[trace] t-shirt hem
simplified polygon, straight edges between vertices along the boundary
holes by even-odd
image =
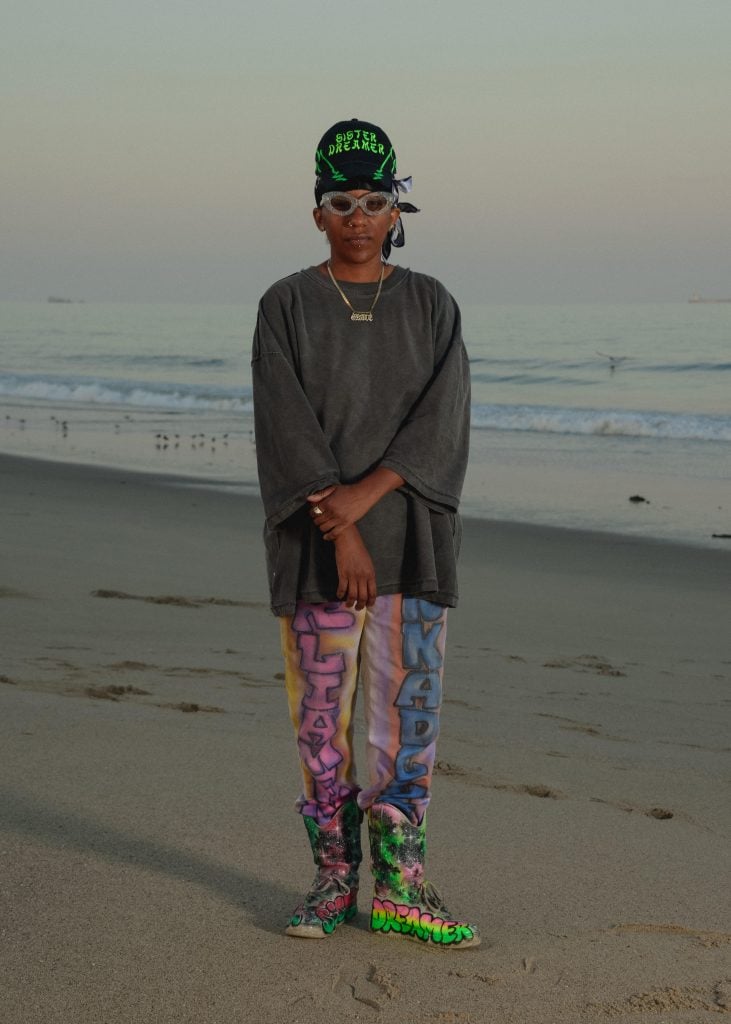
[[[377,596],[384,596],[402,593],[414,597],[422,597],[429,600],[433,603],[455,608],[458,604],[458,594],[450,591],[440,590],[436,579],[428,579],[424,581],[405,583],[380,584],[377,589]],[[318,591],[308,591],[299,595],[298,599],[280,603],[271,603],[271,612],[278,617],[288,616],[295,614],[297,601],[315,604],[320,603],[336,604],[341,602],[337,597],[328,596]]]

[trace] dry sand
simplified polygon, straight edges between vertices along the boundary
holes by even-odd
[[[313,875],[304,830],[292,807],[299,779],[282,684],[276,624],[268,611],[256,500],[128,473],[0,457],[3,657],[0,669],[0,1019],[5,1024],[209,1024],[353,1021],[437,1024],[619,1022],[711,1022],[731,1013],[728,795],[731,554],[596,535],[471,521],[466,523],[461,608],[451,616],[445,713],[430,822],[429,871],[453,907],[480,922],[485,940],[476,952],[435,952],[367,932],[368,871],[359,918],[322,943],[285,938],[281,928]]]

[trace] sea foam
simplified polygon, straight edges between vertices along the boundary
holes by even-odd
[[[472,407],[472,428],[483,430],[514,431],[575,435],[642,437],[708,441],[731,441],[731,418],[727,417],[654,411],[555,407],[530,405],[481,404]]]
[[[249,412],[252,408],[251,389],[188,385],[176,383],[100,379],[96,378],[66,378],[50,376],[14,375],[0,375],[0,395],[20,399],[70,404],[115,405],[175,411]]]

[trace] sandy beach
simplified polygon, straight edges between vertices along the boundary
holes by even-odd
[[[6,1024],[235,1024],[313,1024],[328,1020],[437,1024],[569,1024],[600,1021],[700,1024],[731,1014],[731,923],[728,879],[731,806],[728,794],[731,552],[605,535],[467,519],[461,566],[461,606],[450,617],[444,718],[429,833],[428,872],[456,912],[469,912],[483,930],[483,945],[475,951],[437,953],[367,932],[371,876],[364,870],[360,916],[324,943],[289,939],[281,931],[313,873],[303,825],[293,808],[299,777],[283,687],[276,622],[268,610],[258,500],[170,478],[0,456],[3,656],[0,668],[0,1019]]]

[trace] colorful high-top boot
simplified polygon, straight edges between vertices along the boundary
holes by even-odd
[[[338,925],[353,918],[357,911],[358,869],[362,859],[360,832],[362,814],[355,800],[348,800],[325,827],[319,827],[313,817],[303,816],[317,870],[314,882],[290,920],[285,934],[298,937],[321,939],[332,933]]]
[[[430,948],[441,949],[463,949],[480,945],[480,936],[475,926],[455,919],[444,905],[441,897],[433,885],[424,880],[424,862],[426,843],[425,821],[416,827],[398,808],[381,802],[372,806],[369,812],[369,837],[375,887],[370,924],[371,931],[415,940]]]

